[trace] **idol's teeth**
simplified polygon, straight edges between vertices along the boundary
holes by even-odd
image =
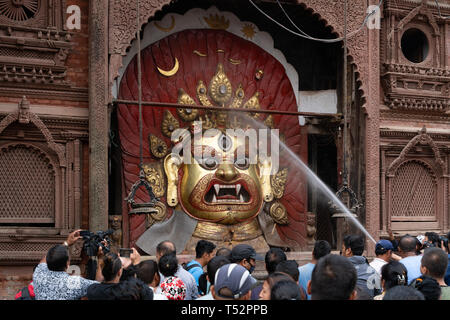
[[[217,200],[216,195],[214,195],[212,201],[212,203],[217,203]]]
[[[239,201],[242,203],[244,203],[243,195],[241,193]]]
[[[220,186],[219,184],[215,184],[214,186],[216,194],[218,195],[219,194]]]
[[[241,188],[241,184],[237,184],[236,187],[236,195],[240,195],[239,194]]]

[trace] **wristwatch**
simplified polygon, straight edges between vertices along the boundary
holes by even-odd
[[[64,246],[69,247],[69,245],[67,241],[64,241],[63,244]]]

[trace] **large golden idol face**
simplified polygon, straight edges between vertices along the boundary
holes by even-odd
[[[256,216],[261,209],[264,199],[272,198],[269,179],[269,190],[267,190],[267,181],[261,175],[261,165],[249,159],[248,147],[243,139],[228,136],[217,130],[217,135],[203,136],[200,141],[192,151],[190,164],[179,164],[183,175],[178,184],[177,197],[183,210],[191,216],[199,220],[227,224],[236,224],[250,219]],[[166,166],[166,171],[170,170],[170,165]],[[168,200],[170,205],[170,191]]]

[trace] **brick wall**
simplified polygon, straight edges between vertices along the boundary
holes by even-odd
[[[44,98],[39,98],[27,97],[31,104],[64,106],[88,108],[87,95],[89,64],[88,66],[89,56],[88,22],[89,6],[89,0],[67,0],[66,3],[67,7],[63,10],[66,12],[66,8],[71,5],[75,5],[79,6],[81,13],[81,30],[69,30],[72,34],[72,38],[71,42],[73,45],[72,49],[66,60],[65,65],[67,68],[67,72],[66,79],[70,84],[72,88],[80,88],[86,90],[86,98],[80,99],[80,101],[72,101],[75,99],[65,100],[60,97],[52,97],[51,94]],[[21,100],[21,96],[11,97],[0,96],[0,102],[11,102],[15,104]],[[64,24],[70,14],[65,13]],[[50,84],[46,90],[51,90],[52,86]]]
[[[72,39],[74,45],[72,50],[66,61],[68,68],[67,75],[67,79],[72,82],[75,87],[88,88],[88,62],[89,58],[88,53],[89,44],[88,33],[88,24],[89,2],[88,0],[67,0],[67,6],[74,5],[79,5],[81,12],[81,30],[71,30],[75,33]],[[66,14],[66,19],[70,15]]]
[[[22,288],[28,285],[32,278],[33,266],[0,266],[0,300],[10,300],[14,299],[15,294]]]

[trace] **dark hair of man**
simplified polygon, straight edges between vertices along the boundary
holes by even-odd
[[[153,300],[153,291],[148,289],[148,284],[145,284],[142,280],[135,278],[131,278],[126,281],[121,282],[117,285],[111,288],[111,293],[115,296],[115,300]]]
[[[202,257],[204,253],[205,253],[209,254],[213,252],[216,247],[217,246],[213,243],[209,241],[205,240],[199,240],[197,243],[195,250],[196,252],[196,258],[198,259]]]
[[[137,265],[137,267],[136,274],[137,278],[141,280],[148,285],[149,284],[153,282],[155,275],[158,271],[158,266],[155,260],[146,260],[141,262]]]
[[[422,266],[426,267],[428,271],[429,275],[437,279],[443,278],[446,272],[448,264],[448,256],[442,249],[438,248],[427,248],[424,252],[421,262]]]
[[[223,256],[217,256],[215,257],[214,257],[208,262],[207,267],[207,274],[211,285],[214,285],[215,277],[217,270],[224,265],[229,264],[230,260]]]
[[[402,252],[415,252],[416,250],[416,238],[409,235],[402,236],[399,242],[399,248],[400,248]]]
[[[343,238],[344,246],[346,249],[350,248],[354,256],[360,256],[363,254],[365,245],[365,241],[363,236],[359,235],[348,235]]]
[[[276,283],[283,280],[294,281],[292,277],[285,273],[276,271],[270,274],[269,274],[266,280],[268,283],[270,288],[272,288],[275,284]]]
[[[266,269],[269,274],[275,272],[276,267],[280,262],[288,260],[287,259],[286,254],[279,248],[270,248],[267,252],[265,256],[265,263]]]
[[[425,300],[425,298],[423,294],[419,291],[411,287],[407,286],[395,286],[388,290],[387,290],[383,298],[383,300]]]
[[[162,256],[159,261],[158,266],[160,272],[166,277],[174,276],[178,269],[178,260],[175,254],[171,253]]]
[[[223,256],[229,260],[231,260],[231,251],[230,249],[225,247],[220,247],[222,248],[217,249],[216,254],[216,256]]]
[[[271,289],[271,300],[301,300],[301,294],[299,286],[293,281],[291,280],[281,280],[274,284],[274,285]]]
[[[440,247],[441,243],[440,242],[440,238],[438,234],[434,232],[426,232],[425,235],[428,239],[428,241],[438,247]]]
[[[317,240],[314,245],[314,247],[312,253],[313,256],[315,260],[318,260],[324,256],[325,256],[331,253],[331,247],[327,240]]]
[[[104,255],[103,260],[104,265],[102,270],[102,274],[104,278],[104,281],[110,281],[114,279],[120,270],[122,266],[122,263],[118,255],[114,253],[111,252]]]
[[[342,256],[330,254],[320,259],[313,270],[311,278],[311,300],[348,300],[355,289],[357,278],[356,270],[350,260]]]
[[[63,245],[55,245],[48,250],[46,257],[46,261],[48,269],[52,271],[65,271],[67,267],[67,263],[69,260],[69,253],[67,247]]]
[[[131,265],[122,270],[122,274],[120,280],[121,282],[124,281],[134,278],[136,278],[137,268],[137,266],[135,265]]]
[[[166,240],[159,243],[156,248],[156,252],[160,254],[161,256],[167,254],[171,253],[176,254],[176,249],[175,244],[170,241]]]
[[[441,288],[439,284],[435,279],[430,276],[424,275],[422,275],[422,276],[416,279],[411,283],[411,287],[415,288],[423,294],[425,298],[425,300],[439,300],[439,299],[441,295]]]
[[[276,268],[275,271],[285,273],[291,276],[295,282],[298,282],[299,278],[299,272],[298,267],[299,267],[298,263],[294,260],[287,260],[279,263]]]
[[[392,261],[382,266],[381,271],[381,279],[385,281],[385,291],[395,286],[400,285],[407,285],[408,283],[407,269],[403,264],[397,261]]]

